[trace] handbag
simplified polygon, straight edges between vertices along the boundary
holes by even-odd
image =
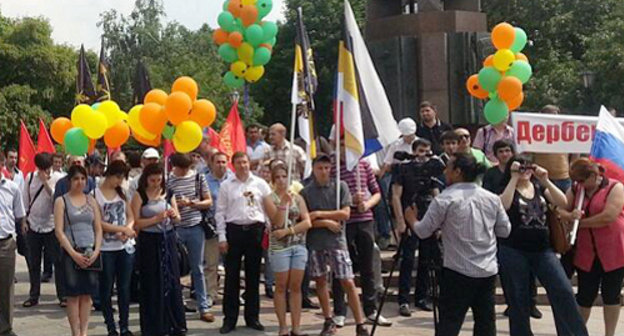
[[[93,271],[100,272],[103,268],[102,261],[102,257],[101,252],[92,264],[86,268],[80,267],[72,258],[72,263],[75,270]],[[75,245],[75,237],[73,231],[72,225],[67,211],[67,205],[65,204],[64,210],[64,214],[67,221],[69,227],[72,240],[73,248],[79,253],[84,255],[89,253],[90,248],[79,247]],[[62,200],[66,203],[64,195]]]
[[[204,232],[205,238],[207,240],[211,239],[217,236],[216,231],[216,222],[214,218],[208,214],[208,210],[200,210],[201,216],[200,226],[201,226]],[[203,189],[199,174],[200,173],[196,174],[195,183],[196,181],[195,190],[199,192],[198,198],[203,202]]]
[[[562,220],[556,210],[556,207],[550,204],[549,203],[547,211],[547,220],[549,228],[550,234],[550,238],[551,244],[555,252],[564,255],[572,249],[572,245],[570,239],[571,231],[567,223]]]
[[[191,271],[190,261],[189,254],[187,247],[180,241],[176,233],[176,251],[179,263],[180,271],[180,275],[181,277],[189,275]]]

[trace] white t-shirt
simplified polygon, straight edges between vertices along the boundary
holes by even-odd
[[[111,200],[106,199],[102,193],[99,187],[95,190],[95,198],[101,210],[102,221],[113,225],[124,226],[127,224],[126,211],[126,202],[117,195]],[[118,251],[124,249],[125,243],[117,238],[114,233],[108,232],[103,232],[103,237],[101,249],[103,251]]]
[[[388,146],[384,160],[384,164],[393,164],[401,162],[393,158],[396,152],[406,152],[412,155],[412,146],[413,142],[408,144],[401,138],[400,138]],[[413,140],[416,141],[417,137]]]

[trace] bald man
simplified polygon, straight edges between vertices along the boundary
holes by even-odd
[[[463,128],[458,128],[454,131],[459,138],[459,141],[457,151],[462,153],[471,154],[474,156],[478,163],[484,164],[488,169],[492,166],[490,162],[482,151],[478,149],[471,147],[471,137],[470,133],[467,129]]]
[[[270,150],[266,152],[263,161],[267,160],[280,159],[287,163],[288,163],[288,158],[291,152],[293,156],[293,180],[302,180],[307,158],[305,151],[299,146],[289,143],[286,139],[286,127],[280,123],[276,123],[271,126],[269,130],[269,137],[271,144]]]

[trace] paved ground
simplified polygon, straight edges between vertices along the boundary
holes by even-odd
[[[70,334],[64,310],[58,307],[54,294],[54,285],[49,283],[42,286],[42,294],[41,302],[37,307],[26,309],[21,307],[21,303],[27,298],[28,288],[28,276],[24,258],[18,257],[17,275],[19,282],[16,286],[16,318],[14,322],[14,331],[21,336],[64,336]],[[415,312],[410,319],[398,316],[396,303],[390,303],[384,310],[384,314],[395,322],[391,328],[379,328],[375,335],[383,336],[422,335],[434,335],[431,313]],[[266,331],[262,333],[245,328],[241,317],[239,321],[240,327],[230,335],[277,335],[277,320],[270,300],[263,296],[260,321],[266,326]],[[217,314],[217,322],[210,324],[199,321],[196,315],[187,315],[189,331],[189,335],[216,335],[221,324],[221,306],[213,308]],[[547,306],[539,306],[544,315],[542,320],[532,320],[534,334],[544,336],[556,335],[551,309]],[[303,314],[303,330],[311,335],[317,335],[322,325],[322,317],[316,311],[308,311]],[[106,336],[106,330],[101,313],[93,311],[90,328],[90,335]],[[589,330],[591,335],[604,335],[601,309],[596,309],[589,322]],[[508,321],[502,314],[504,305],[497,305],[497,319],[498,335],[508,335]],[[132,331],[139,335],[139,321],[138,306],[134,304],[131,308],[130,324]],[[348,318],[348,325],[339,331],[336,335],[351,335],[355,334],[353,321]],[[461,335],[472,335],[472,316],[468,314]],[[624,322],[620,321],[618,331],[620,335],[624,332]]]

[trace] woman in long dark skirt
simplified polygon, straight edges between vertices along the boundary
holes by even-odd
[[[139,180],[138,187],[132,201],[132,207],[135,218],[135,227],[139,232],[139,238],[140,247],[137,260],[140,274],[140,322],[142,335],[159,336],[169,335],[174,336],[185,335],[187,330],[182,295],[182,288],[180,283],[179,262],[176,250],[176,239],[171,220],[179,222],[180,218],[174,198],[167,197],[164,182],[163,169],[157,164],[149,164],[144,170]]]

